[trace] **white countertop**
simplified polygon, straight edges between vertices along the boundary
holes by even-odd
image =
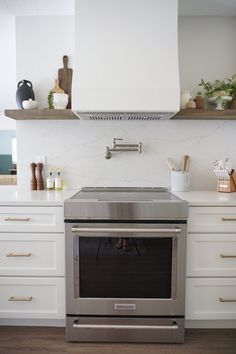
[[[230,193],[224,193],[213,191],[192,191],[188,192],[171,192],[180,198],[186,200],[189,204],[189,206],[236,206],[236,192]]]
[[[0,205],[3,206],[11,205],[40,206],[63,206],[63,202],[78,192],[79,188],[76,190],[48,191],[33,191],[14,188],[0,188]],[[189,206],[236,206],[236,193],[221,193],[214,191],[192,191],[188,192],[171,192],[180,198],[186,200],[189,204]]]
[[[17,189],[5,188],[0,190],[0,205],[3,206],[17,205],[17,206],[21,205],[28,206],[63,206],[63,202],[67,199],[74,195],[78,190],[47,191],[47,190],[43,191],[39,191],[23,190]]]

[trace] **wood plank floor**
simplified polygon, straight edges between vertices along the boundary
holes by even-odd
[[[97,343],[65,343],[65,328],[39,327],[24,327],[2,326],[0,329],[0,354],[88,354],[167,354],[236,354],[236,329],[198,329],[186,330],[185,344],[119,344]]]

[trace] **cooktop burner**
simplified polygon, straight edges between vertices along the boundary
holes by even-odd
[[[65,201],[65,219],[112,219],[119,220],[129,219],[127,220],[154,219],[163,218],[167,219],[186,218],[188,211],[188,207],[187,203],[169,192],[166,188],[155,187],[85,187],[70,199]]]

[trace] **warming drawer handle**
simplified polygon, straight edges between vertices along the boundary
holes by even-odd
[[[111,232],[118,233],[163,233],[161,234],[168,233],[181,233],[181,229],[178,228],[174,229],[149,229],[141,228],[143,229],[133,228],[86,228],[72,227],[71,231],[74,232],[79,232],[92,233],[90,232],[102,233],[106,232],[113,233]]]
[[[5,256],[8,257],[31,257],[32,254],[30,252],[28,253],[9,253]]]
[[[223,258],[236,258],[236,255],[231,254],[233,255],[220,254],[220,257]]]
[[[30,218],[29,217],[23,218],[16,218],[8,217],[4,219],[6,222],[18,221],[21,222],[26,222],[30,221]]]
[[[33,297],[32,296],[26,297],[20,297],[11,296],[9,299],[8,297],[8,301],[25,301],[29,302],[33,300]]]
[[[236,298],[233,298],[229,299],[231,298],[226,299],[221,297],[219,297],[219,301],[223,303],[229,303],[236,302]]]
[[[221,220],[224,221],[236,221],[236,217],[222,217]]]
[[[176,323],[172,325],[165,325],[167,326],[161,325],[111,325],[105,324],[107,325],[95,324],[82,324],[74,323],[73,326],[73,328],[89,329],[139,329],[143,330],[144,329],[157,329],[166,330],[176,330],[178,329],[178,325]]]

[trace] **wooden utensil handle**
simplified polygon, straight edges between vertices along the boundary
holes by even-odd
[[[188,155],[184,155],[182,159],[182,163],[181,170],[184,171],[188,171],[189,167],[189,157]]]
[[[68,57],[69,56],[65,55],[63,57],[63,64],[64,68],[66,68],[67,70],[68,66]]]

